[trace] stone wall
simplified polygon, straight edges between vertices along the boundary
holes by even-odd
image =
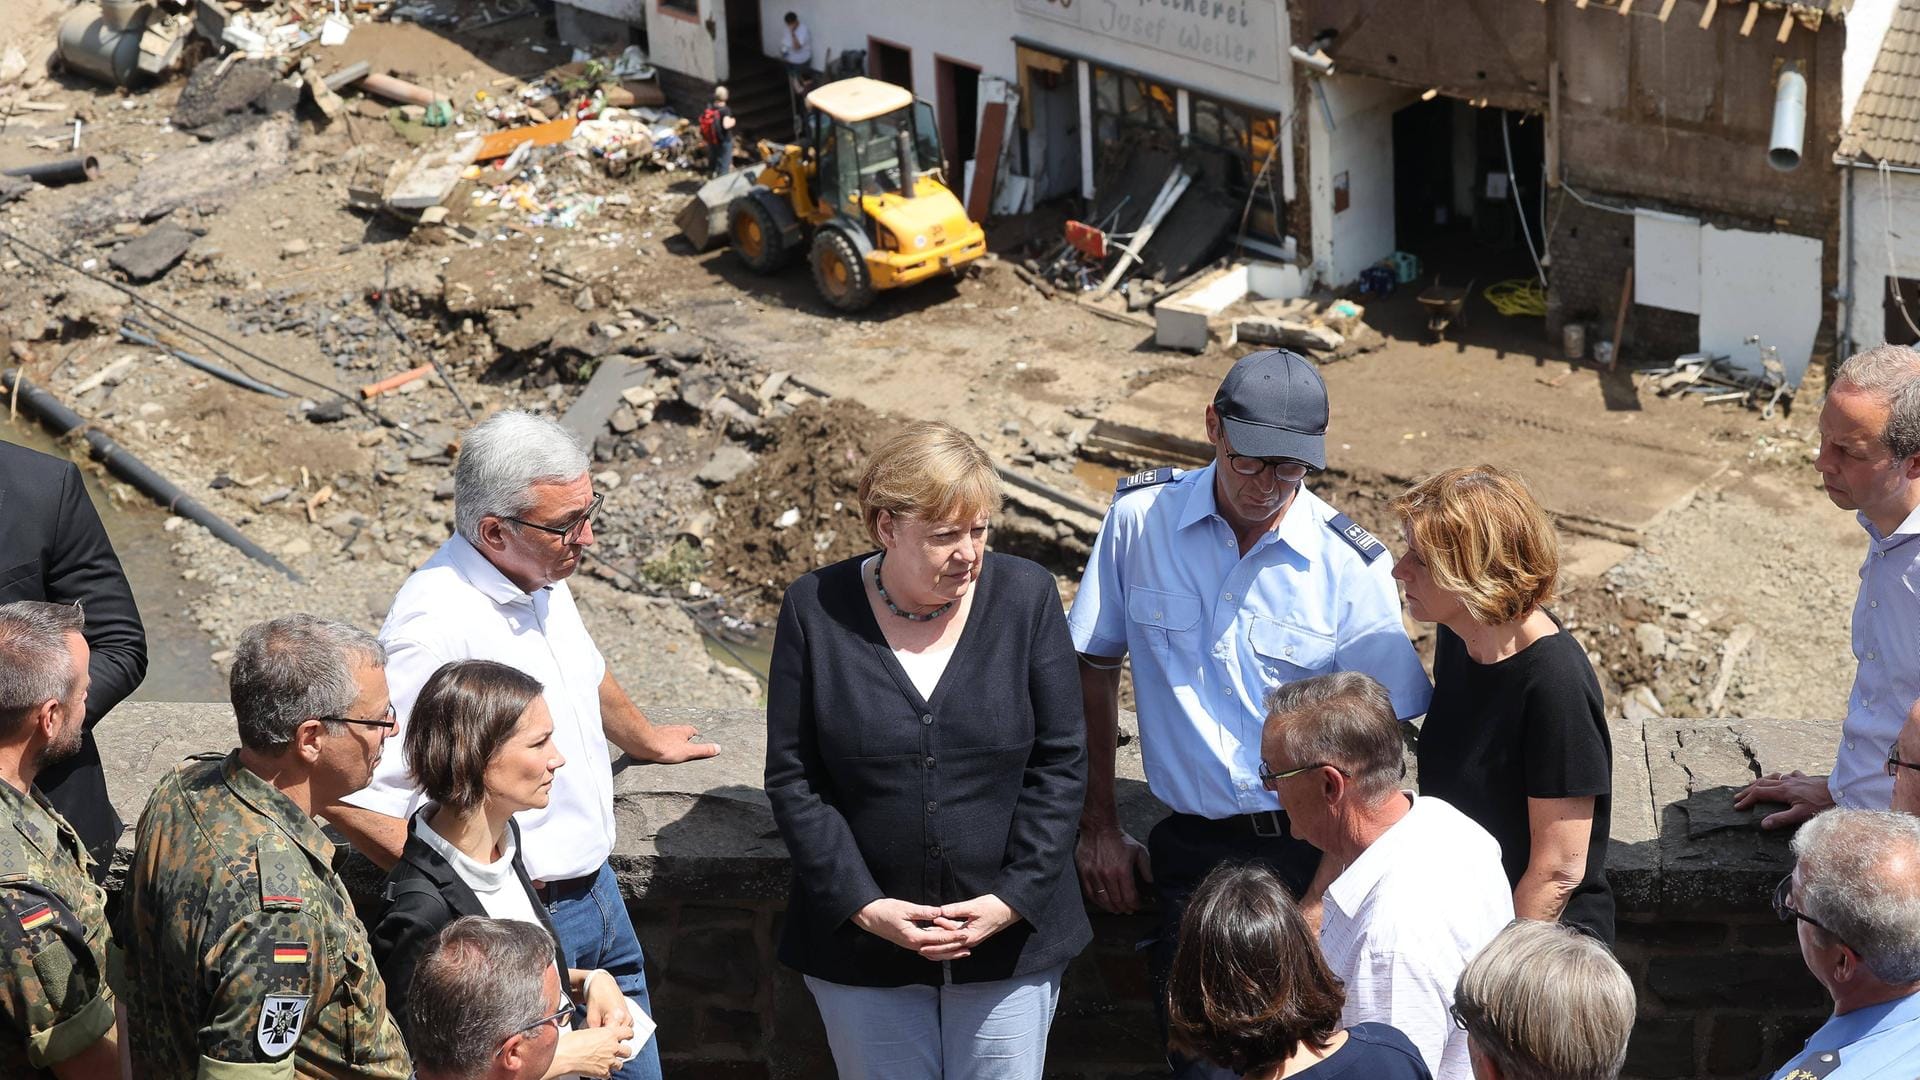
[[[1631,1078],[1763,1076],[1791,1055],[1827,1014],[1825,994],[1802,967],[1793,929],[1776,920],[1767,904],[1774,884],[1791,869],[1784,835],[1759,833],[1756,815],[1731,810],[1732,792],[1764,769],[1823,769],[1833,746],[1829,727],[1798,721],[1656,719],[1614,722],[1615,794],[1609,873],[1620,899],[1620,958],[1632,976],[1641,1003],[1626,1074]],[[720,758],[677,767],[617,765],[616,810],[621,840],[613,860],[645,948],[668,1075],[729,1080],[779,1080],[833,1075],[814,1005],[799,978],[774,960],[787,883],[787,860],[759,781],[764,741],[760,714],[657,709],[655,720],[696,723],[724,747]],[[1152,915],[1096,917],[1094,944],[1069,969],[1050,1046],[1049,1076],[1065,1080],[1114,1080],[1155,1076],[1159,1053],[1139,942],[1155,931]],[[97,729],[113,798],[125,820],[134,821],[155,778],[188,753],[231,744],[232,719],[224,705],[125,704]],[[1164,812],[1147,791],[1136,747],[1120,751],[1122,815],[1138,837]],[[341,865],[367,916],[375,917],[377,872],[343,848]]]

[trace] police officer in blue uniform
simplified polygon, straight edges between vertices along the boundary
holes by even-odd
[[[1390,558],[1381,542],[1305,488],[1306,477],[1324,468],[1328,405],[1325,384],[1309,361],[1288,350],[1268,350],[1245,356],[1228,372],[1204,418],[1215,462],[1199,470],[1152,469],[1121,481],[1087,565],[1068,621],[1080,658],[1088,731],[1089,777],[1076,860],[1084,891],[1092,904],[1112,912],[1132,912],[1140,904],[1139,876],[1153,883],[1164,920],[1153,966],[1156,988],[1163,982],[1187,896],[1212,867],[1227,859],[1258,860],[1272,866],[1298,895],[1317,891],[1318,851],[1291,836],[1260,756],[1265,696],[1282,683],[1337,671],[1363,671],[1385,684],[1402,719],[1423,715],[1432,690],[1402,623]],[[1120,826],[1113,787],[1120,664],[1130,654],[1142,752],[1151,791],[1174,812],[1153,829],[1144,848]]]

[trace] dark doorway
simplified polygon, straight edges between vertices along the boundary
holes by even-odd
[[[1530,277],[1533,271],[1528,239],[1536,250],[1541,242],[1540,203],[1543,187],[1544,121],[1537,115],[1488,107],[1475,108],[1460,100],[1437,97],[1407,106],[1393,115],[1396,247],[1421,256],[1425,264],[1471,261],[1513,262]]]
[[[1886,292],[1883,305],[1884,317],[1884,339],[1887,344],[1912,345],[1920,342],[1920,331],[1915,328],[1920,321],[1920,281],[1889,276],[1885,278]]]
[[[904,87],[911,91],[914,87],[912,57],[910,49],[879,39],[868,37],[868,55],[869,73],[874,78]]]
[[[972,160],[976,152],[979,68],[941,57],[936,57],[936,77],[939,93],[938,107],[946,155],[955,165],[956,177],[964,176],[964,162]]]
[[[762,62],[764,46],[761,37],[760,5],[756,3],[730,2],[726,6],[725,12],[728,40],[728,53],[730,59],[747,62],[750,67]]]

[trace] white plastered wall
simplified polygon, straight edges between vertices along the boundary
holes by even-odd
[[[1850,169],[1853,194],[1852,248],[1842,252],[1843,266],[1851,259],[1851,286],[1855,300],[1847,306],[1847,326],[1856,351],[1882,343],[1885,337],[1885,313],[1886,279],[1890,275],[1920,280],[1920,176],[1892,173],[1883,176],[1873,169]],[[1920,308],[1909,312],[1920,323]],[[1846,285],[1847,273],[1843,268],[1841,284]],[[1843,245],[1848,230],[1842,229]]]
[[[1394,195],[1393,113],[1418,99],[1418,92],[1380,80],[1336,75],[1319,80],[1326,94],[1327,111],[1311,100],[1302,100],[1308,111],[1300,120],[1309,126],[1309,197],[1311,210],[1313,272],[1316,282],[1334,287],[1353,281],[1361,271],[1392,252],[1395,246]],[[1335,212],[1335,190],[1344,173],[1347,190],[1347,208]],[[1330,109],[1334,124],[1329,130],[1326,113]]]

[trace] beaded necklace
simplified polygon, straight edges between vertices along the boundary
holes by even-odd
[[[878,593],[888,610],[895,615],[911,621],[924,622],[936,619],[951,609],[956,601],[950,601],[929,612],[923,613],[916,613],[905,610],[896,605],[889,596],[881,578],[881,568],[885,555],[884,551],[877,555],[874,561],[874,577]]]

